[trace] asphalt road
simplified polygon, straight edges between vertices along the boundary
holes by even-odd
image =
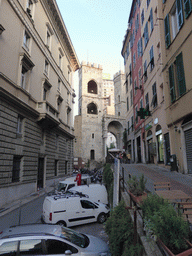
[[[39,197],[36,199],[12,211],[5,215],[0,218],[0,232],[5,229],[11,227],[9,226],[13,226],[21,224],[41,223],[42,205],[43,207],[44,195],[43,197]],[[106,235],[104,231],[104,225],[102,224],[96,223],[94,223],[90,224],[73,227],[71,228],[81,233],[83,233],[96,236],[107,242],[108,240]]]

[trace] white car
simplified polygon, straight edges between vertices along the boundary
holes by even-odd
[[[98,202],[94,202],[88,198],[77,195],[62,194],[62,195],[51,196],[47,196],[44,201],[43,206],[42,221],[48,224],[58,224],[63,225],[68,227],[85,224],[95,222],[103,223],[106,219],[109,214],[110,210],[108,206],[104,204]]]
[[[32,256],[58,255],[62,256],[63,255],[88,256],[109,256],[110,254],[109,249],[106,243],[100,239],[93,236],[78,233],[70,229],[56,225],[36,224],[34,225],[27,225],[12,227],[0,233],[0,255],[7,256],[34,255]]]

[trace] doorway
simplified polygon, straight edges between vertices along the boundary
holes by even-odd
[[[44,158],[39,158],[38,161],[38,168],[37,183],[37,188],[38,188],[40,189],[44,187]]]

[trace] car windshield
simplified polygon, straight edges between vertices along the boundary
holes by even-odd
[[[64,190],[65,191],[66,190],[67,184],[61,183],[59,183],[58,186],[58,191]]]
[[[73,230],[63,227],[61,227],[61,237],[64,238],[70,242],[82,248],[84,248],[88,246],[89,242],[89,241],[88,237],[82,234],[78,233]]]

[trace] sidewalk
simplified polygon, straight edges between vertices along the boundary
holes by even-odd
[[[33,193],[18,200],[16,200],[13,202],[9,204],[4,205],[4,207],[2,208],[0,208],[0,217],[1,217],[18,208],[38,198],[39,197],[43,196],[53,190],[53,186],[49,186],[51,187],[47,187],[45,191],[45,189],[43,189],[38,192]]]
[[[147,179],[146,189],[153,193],[154,193],[153,183],[155,182],[166,181],[170,181],[171,183],[171,189],[179,189],[191,196],[192,196],[192,175],[184,174],[179,173],[175,171],[171,171],[167,168],[158,166],[154,164],[123,164],[120,166],[124,167],[125,171],[125,181],[129,180],[128,179],[128,174],[130,173],[131,175],[140,176],[142,173]]]

